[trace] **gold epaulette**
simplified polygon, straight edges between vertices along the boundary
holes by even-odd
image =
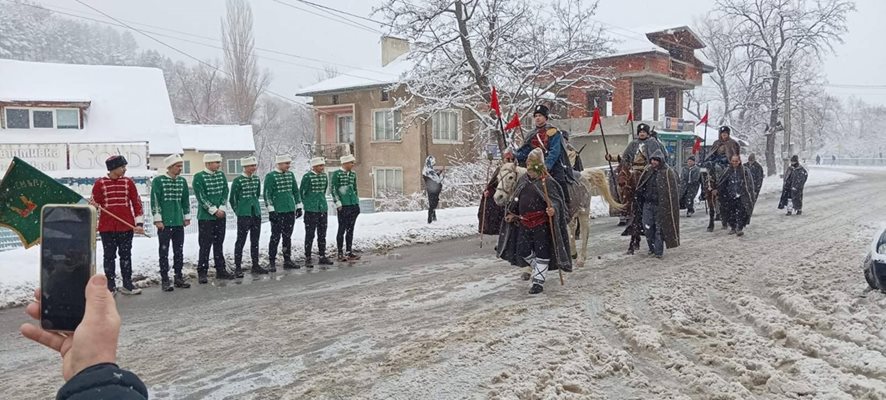
[[[557,128],[549,128],[546,132],[546,133],[548,137],[552,137],[556,135],[559,131]]]

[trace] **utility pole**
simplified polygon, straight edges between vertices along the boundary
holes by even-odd
[[[791,155],[791,145],[790,147],[792,133],[791,130],[791,110],[792,103],[791,94],[792,78],[791,61],[786,62],[786,84],[784,120],[783,127],[784,125],[783,160],[783,174],[788,168]]]

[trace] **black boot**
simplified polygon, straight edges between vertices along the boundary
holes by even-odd
[[[208,282],[207,272],[205,271],[198,271],[198,283],[201,284],[207,284]]]
[[[236,279],[234,275],[229,273],[224,267],[220,268],[216,268],[216,279],[219,280],[231,280]]]
[[[529,294],[538,294],[543,292],[543,287],[542,285],[537,283],[533,283],[532,287],[530,289]]]
[[[311,256],[306,256],[305,259],[305,267],[309,269],[313,269],[314,266],[313,263]]]
[[[347,255],[348,262],[349,261],[355,261],[360,259],[362,257],[352,252],[348,252]]]
[[[171,287],[170,282],[167,277],[167,279],[163,279],[161,282],[161,290],[164,292],[170,292],[174,290],[172,286]]]
[[[258,262],[254,262],[252,267],[251,269],[251,273],[254,274],[260,274],[258,275],[264,274],[268,274],[269,272],[268,270],[264,269],[259,266]]]
[[[338,261],[343,262],[347,262],[349,261],[349,257],[344,254],[340,249],[337,253],[337,257]]]
[[[242,273],[241,265],[240,267],[239,265],[235,267],[235,271],[234,274],[235,278],[243,278],[244,276],[243,271]]]
[[[284,263],[283,268],[287,270],[298,269],[301,267],[290,259],[286,259],[288,260],[284,260]]]
[[[802,215],[802,210],[797,210],[796,213],[797,216]]]
[[[191,284],[186,281],[182,276],[176,276],[174,280],[174,286],[177,288],[181,288],[186,289],[191,287]]]
[[[328,258],[325,256],[321,255],[318,261],[319,264],[322,265],[334,265],[333,261],[332,261]]]

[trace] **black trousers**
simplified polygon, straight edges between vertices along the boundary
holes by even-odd
[[[550,260],[552,255],[551,233],[548,224],[544,224],[537,227],[530,229],[523,227],[521,230],[521,234],[517,241],[518,256],[525,259],[529,257],[533,254],[539,259]]]
[[[743,206],[740,198],[728,199],[726,221],[730,228],[738,230],[743,229],[747,220],[747,214]]]
[[[111,288],[115,287],[116,271],[116,258],[119,253],[121,271],[123,287],[132,290],[134,287],[131,280],[132,270],[131,252],[133,235],[132,231],[126,232],[100,232],[100,235],[103,248],[103,263],[104,271],[108,281],[108,287]]]
[[[293,232],[295,221],[295,212],[287,212],[285,213],[274,213],[271,217],[271,226],[272,230],[269,245],[269,259],[271,264],[275,265],[278,247],[282,238],[282,251],[284,260],[288,262],[291,258],[291,237]]]
[[[353,237],[356,220],[360,213],[360,209],[359,205],[351,205],[347,206],[342,206],[337,215],[338,221],[338,228],[336,237],[337,249],[338,253],[342,253],[343,246],[343,242],[346,241],[346,250],[348,253],[352,252]]]
[[[305,244],[305,258],[308,259],[312,256],[312,248],[314,239],[316,235],[319,257],[325,257],[326,253],[326,237],[328,221],[328,213],[322,212],[305,212],[305,226],[306,232],[304,246]]]
[[[214,266],[217,272],[225,268],[225,262],[223,250],[223,246],[225,235],[226,219],[222,218],[206,221],[202,220],[198,222],[198,234],[199,252],[197,269],[199,273],[206,273],[209,266],[209,255],[211,250],[213,254]]]
[[[165,281],[168,280],[169,263],[168,256],[171,241],[173,249],[173,266],[175,277],[179,279],[182,277],[183,257],[184,233],[184,227],[180,226],[174,227],[167,226],[157,232],[159,243],[159,262],[161,278]]]
[[[257,216],[252,216],[248,217],[237,217],[237,238],[235,244],[235,266],[239,269],[242,264],[243,249],[248,235],[250,239],[250,254],[252,262],[252,267],[255,268],[259,266],[259,241],[261,229],[261,217]]]
[[[428,200],[428,221],[429,223],[437,220],[436,213],[436,209],[439,204],[440,193],[427,192]]]

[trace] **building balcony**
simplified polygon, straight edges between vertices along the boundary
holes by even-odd
[[[326,159],[327,165],[340,165],[340,159],[341,157],[349,154],[356,155],[355,151],[356,149],[354,143],[335,143],[327,144],[311,144],[311,154],[315,157],[322,157]]]

